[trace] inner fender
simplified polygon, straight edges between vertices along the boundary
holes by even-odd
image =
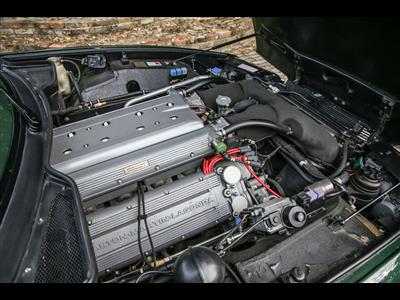
[[[222,85],[217,86],[207,90],[197,92],[204,101],[206,105],[216,110],[217,108],[215,100],[218,95],[229,96],[232,101],[232,105],[243,99],[252,98],[258,101],[260,104],[251,106],[244,111],[225,118],[232,124],[246,120],[253,119],[263,119],[290,126],[293,130],[293,134],[291,140],[301,148],[305,153],[322,161],[327,163],[331,163],[337,158],[339,151],[339,144],[326,128],[290,104],[278,95],[269,91],[259,83],[253,80],[244,80],[239,82]],[[253,128],[251,129],[243,129],[237,134],[256,140],[267,135],[271,136],[273,133],[264,129],[263,131]]]

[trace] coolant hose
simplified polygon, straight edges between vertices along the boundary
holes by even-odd
[[[249,120],[247,121],[242,121],[242,122],[230,125],[222,130],[221,130],[224,135],[226,135],[235,131],[242,128],[246,127],[255,126],[259,126],[267,128],[286,135],[290,135],[293,133],[290,127],[289,127],[285,125],[281,125],[271,121],[263,120]]]
[[[311,178],[299,167],[295,161],[294,161],[289,157],[285,154],[281,152],[280,154],[282,155],[282,156],[292,167],[305,181],[309,183],[313,183],[316,181],[315,179]]]
[[[278,192],[282,197],[285,197],[286,196],[284,191],[281,185],[275,180],[269,177],[265,177],[266,181],[273,185]]]
[[[348,149],[349,143],[346,139],[343,145],[343,150],[341,160],[337,169],[328,177],[332,179],[340,175],[344,170],[346,166],[348,155]]]
[[[153,91],[147,94],[139,96],[135,98],[131,99],[124,104],[124,108],[130,106],[134,104],[140,103],[146,100],[151,99],[155,97],[163,94],[173,89],[179,88],[191,84],[204,81],[209,79],[213,77],[209,75],[201,75],[194,77],[162,88]]]
[[[222,77],[212,77],[208,79],[200,82],[184,90],[185,94],[189,94],[204,86],[205,85],[212,83],[216,83],[221,82],[229,83],[230,82],[226,79]]]

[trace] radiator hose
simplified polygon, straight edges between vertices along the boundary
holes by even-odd
[[[237,130],[246,127],[255,126],[259,126],[267,128],[275,131],[279,133],[287,135],[291,135],[293,133],[292,129],[288,126],[275,123],[275,122],[264,120],[249,120],[247,121],[243,121],[239,123],[233,124],[230,125],[223,129],[221,129],[222,135],[224,136]]]

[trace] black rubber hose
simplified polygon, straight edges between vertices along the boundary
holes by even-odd
[[[280,153],[293,168],[306,182],[311,183],[313,183],[317,180],[315,180],[311,178],[306,174],[303,171],[296,163],[295,161],[294,161],[285,154],[281,152],[282,153]]]
[[[226,79],[221,77],[212,77],[212,78],[202,81],[184,90],[186,94],[189,94],[204,86],[205,85],[212,83],[218,83],[222,81],[223,82],[228,83],[230,82]]]
[[[222,260],[223,263],[229,274],[234,278],[237,283],[242,283],[241,279],[238,276],[233,270],[226,262]]]
[[[77,72],[77,82],[79,82],[81,78],[81,71],[79,66],[78,65],[78,64],[71,60],[67,59],[62,59],[62,62],[66,62],[72,64],[75,68]]]
[[[145,90],[139,90],[141,91],[137,91],[121,95],[119,95],[111,97],[100,99],[99,101],[113,102],[117,102],[119,100],[125,102],[130,99],[125,99],[127,98],[135,96],[143,95],[151,91]]]
[[[149,275],[164,275],[171,276],[175,274],[171,271],[164,271],[152,270],[143,273],[136,279],[135,283],[140,283],[143,278],[148,276]]]
[[[286,195],[281,185],[275,180],[269,177],[266,177],[266,181],[272,184],[278,192],[282,197],[285,197]]]
[[[321,180],[322,179],[326,179],[324,178],[328,177],[321,172],[314,166],[310,166],[308,167],[303,167],[302,170],[307,172],[308,174],[317,179]],[[284,148],[286,147],[284,146],[280,148],[280,151],[290,158],[295,162],[303,161],[305,158],[306,157],[302,157],[301,160],[298,155],[296,159],[291,152]]]
[[[326,178],[328,178],[332,179],[340,175],[344,170],[346,166],[348,154],[348,143],[347,141],[344,143],[342,157],[340,163],[338,167],[330,176],[326,176]],[[286,160],[296,171],[303,179],[310,183],[312,183],[316,181],[316,180],[311,179],[296,163],[296,162],[291,159],[288,155],[282,152],[281,153],[281,154]],[[317,178],[317,180],[320,179],[325,179],[323,178]],[[311,174],[309,174],[313,176],[315,175]]]
[[[278,124],[270,121],[264,120],[247,120],[249,121],[245,121],[238,123],[230,125],[224,129],[225,133],[228,134],[237,130],[245,127],[256,126],[266,127],[267,128],[283,134],[288,135],[292,134],[292,131],[290,127],[283,125]]]
[[[338,167],[337,168],[329,177],[329,178],[333,179],[333,178],[338,176],[343,172],[346,167],[346,165],[348,157],[348,149],[349,143],[346,139],[343,145],[343,148],[341,160]]]
[[[68,72],[68,75],[74,86],[80,103],[83,103],[84,102],[82,96],[77,79],[75,79],[74,74],[73,76],[72,72]]]

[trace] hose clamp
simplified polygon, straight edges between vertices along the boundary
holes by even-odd
[[[225,130],[222,128],[221,128],[218,133],[221,137],[225,137],[227,135]]]

